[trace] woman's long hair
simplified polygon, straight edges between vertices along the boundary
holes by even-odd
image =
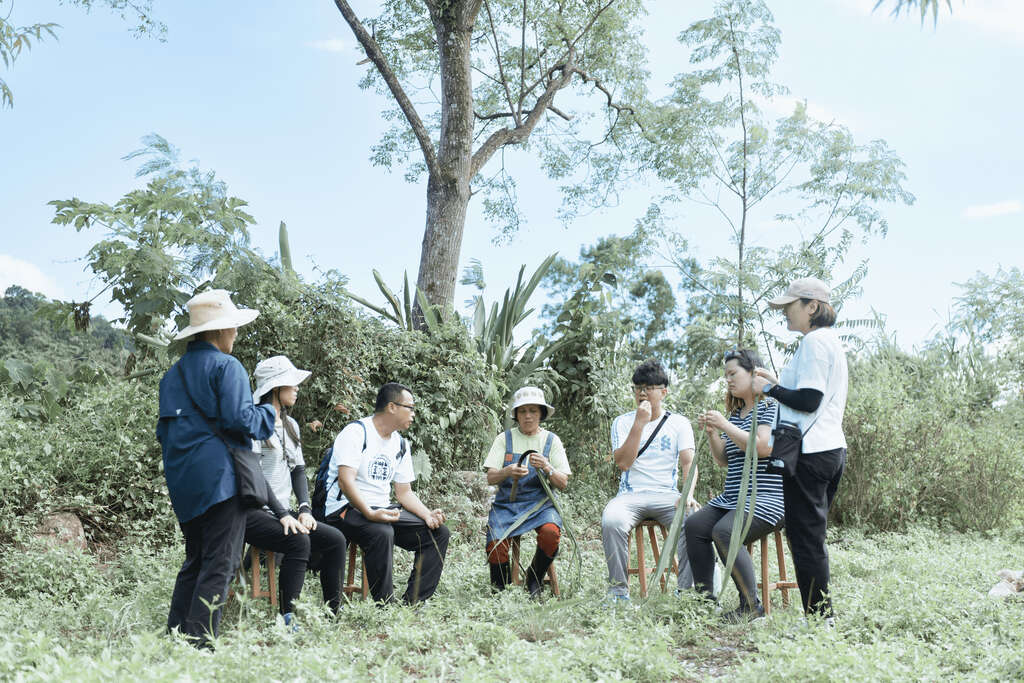
[[[289,418],[287,407],[278,400],[278,402],[284,430],[297,448],[301,446],[301,440],[298,431]],[[278,396],[280,387],[276,387],[261,398],[261,404],[272,404],[273,399]],[[268,448],[271,447],[268,439],[262,443]],[[283,455],[285,445],[282,440],[282,453]]]
[[[762,362],[759,356],[755,350],[745,349],[732,350],[725,354],[724,363],[735,360],[742,369],[754,374],[756,367],[762,367]],[[725,403],[727,415],[731,415],[742,409],[744,404],[742,399],[736,397],[726,388]],[[756,408],[758,401],[760,395],[754,395],[754,410]]]

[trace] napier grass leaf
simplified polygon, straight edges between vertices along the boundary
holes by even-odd
[[[686,515],[688,494],[691,489],[697,468],[696,448],[694,459],[690,466],[681,489],[682,493],[671,524],[650,585],[656,586],[667,571],[675,555],[678,538]]]
[[[757,449],[756,438],[757,424],[757,407],[755,402],[751,412],[751,423],[736,504],[736,508],[729,547],[727,553],[725,570],[722,575],[722,582],[718,592],[720,596],[730,576],[740,548],[752,524],[754,507],[756,500],[756,483]],[[750,513],[746,514],[748,502]],[[750,596],[744,596],[749,602]],[[753,487],[750,486],[753,477]],[[749,499],[747,493],[750,489]]]

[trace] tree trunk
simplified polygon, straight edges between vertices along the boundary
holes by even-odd
[[[473,136],[473,99],[471,73],[471,32],[474,17],[465,17],[464,3],[453,2],[447,7],[432,14],[439,48],[442,102],[441,107],[442,117],[436,170],[429,175],[427,191],[427,214],[417,284],[431,304],[440,307],[445,314],[453,309],[455,285],[470,191],[470,178]],[[417,302],[415,319],[418,327],[423,325],[422,315]]]

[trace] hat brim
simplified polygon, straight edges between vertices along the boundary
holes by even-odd
[[[551,417],[555,411],[555,407],[545,402],[525,401],[525,402],[514,405],[508,410],[508,417],[511,419],[515,419],[515,412],[517,408],[527,405],[533,405],[544,406],[547,410],[547,415],[544,419]]]
[[[799,297],[788,295],[782,295],[772,299],[767,302],[769,306],[774,309],[779,309],[783,308],[788,304],[798,299]]]
[[[240,327],[253,321],[259,316],[259,311],[255,309],[239,309],[236,313],[227,315],[196,326],[188,326],[177,333],[174,338],[175,341],[185,339],[199,333],[212,330],[236,328]]]
[[[253,399],[254,403],[258,403],[265,394],[276,388],[290,386],[298,386],[312,375],[311,371],[295,369],[272,378],[265,384],[258,387],[253,393]]]

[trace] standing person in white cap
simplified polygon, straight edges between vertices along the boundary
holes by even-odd
[[[252,400],[248,376],[240,362],[231,355],[238,328],[257,318],[258,310],[236,308],[226,290],[209,290],[188,300],[189,325],[176,334],[175,340],[191,338],[186,352],[161,379],[159,391],[159,419],[155,433],[162,447],[164,470],[171,502],[185,538],[185,561],[177,576],[168,617],[168,630],[178,629],[200,647],[210,647],[210,639],[215,637],[230,581],[239,564],[245,524],[246,512],[238,496],[231,447],[249,449],[252,439],[267,439],[273,434],[274,410],[270,405],[256,406]]]
[[[557,434],[541,428],[540,423],[554,412],[554,407],[547,403],[541,388],[526,386],[515,392],[508,414],[518,425],[497,435],[484,459],[488,484],[498,487],[489,515],[486,540],[486,548],[491,583],[495,591],[503,590],[510,580],[509,539],[499,541],[514,522],[539,503],[545,503],[514,529],[514,538],[535,528],[537,532],[537,548],[530,566],[526,573],[526,588],[534,599],[540,596],[544,577],[558,551],[563,522],[538,479],[545,476],[558,490],[565,490],[571,472],[564,448]]]
[[[769,301],[771,308],[783,310],[789,330],[800,332],[803,336],[793,356],[778,378],[766,369],[758,368],[753,383],[754,392],[772,397],[780,403],[778,421],[795,425],[803,435],[794,474],[783,474],[785,524],[805,613],[818,613],[831,626],[834,616],[829,590],[830,569],[826,543],[827,517],[845,466],[847,445],[842,428],[848,385],[847,361],[840,339],[833,328],[836,318],[827,284],[815,278],[793,280],[784,294]]]
[[[253,450],[260,453],[260,463],[273,495],[269,506],[259,509],[248,509],[246,516],[245,541],[259,548],[283,553],[278,582],[281,594],[280,610],[286,625],[293,625],[293,606],[301,591],[311,553],[320,558],[319,567],[323,599],[334,613],[338,612],[347,546],[343,533],[328,525],[319,525],[313,517],[298,424],[287,412],[296,404],[299,385],[312,375],[309,371],[297,369],[287,357],[279,355],[260,361],[254,372],[257,387],[253,394],[254,403],[272,406],[276,416],[274,432],[269,439],[253,441]],[[290,505],[294,493],[297,504],[297,512]]]
[[[646,518],[654,519],[667,528],[671,525],[678,505],[685,505],[689,511],[700,507],[692,496],[697,480],[696,471],[689,490],[680,494],[679,485],[680,472],[684,482],[691,467],[696,467],[694,460],[694,436],[690,421],[681,415],[670,413],[661,406],[668,392],[669,377],[661,363],[650,358],[637,367],[632,375],[633,393],[637,410],[616,417],[611,424],[612,457],[615,465],[621,472],[618,494],[605,506],[602,516],[602,540],[608,568],[608,599],[612,602],[629,600],[627,579],[628,561],[628,537],[632,529]],[[690,588],[694,582],[688,559],[684,530],[680,529],[677,548],[678,563],[677,586],[679,590]]]

